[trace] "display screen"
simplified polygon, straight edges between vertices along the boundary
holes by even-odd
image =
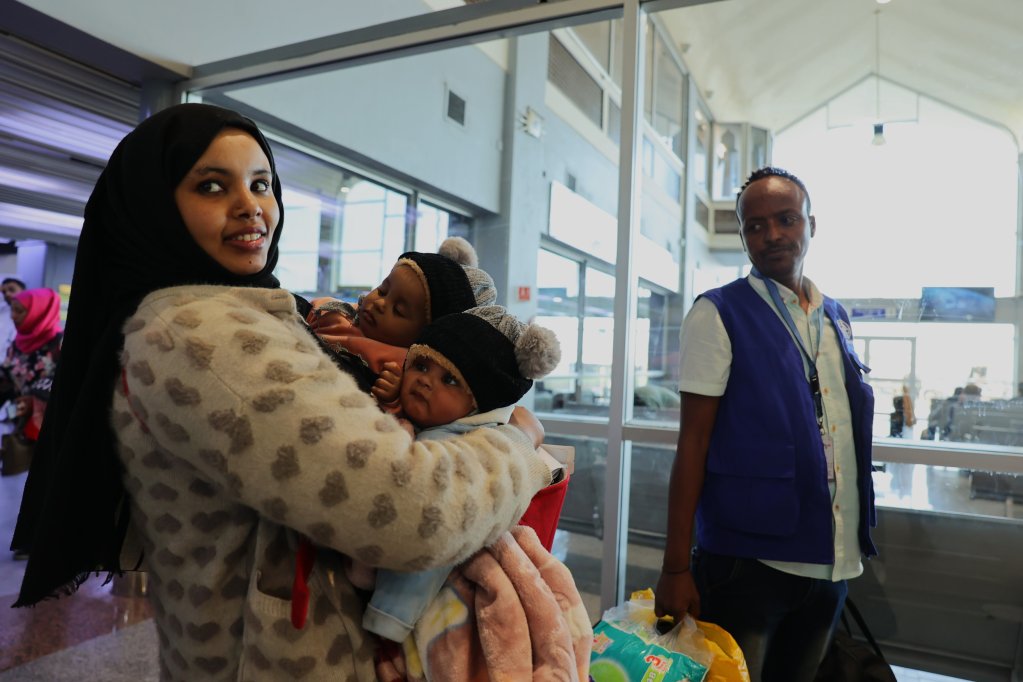
[[[967,321],[976,322],[993,321],[995,316],[995,300],[993,287],[924,287],[922,291],[920,321]]]

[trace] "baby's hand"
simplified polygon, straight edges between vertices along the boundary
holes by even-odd
[[[379,376],[371,390],[371,394],[376,398],[379,403],[386,404],[392,403],[398,400],[401,381],[402,369],[398,363],[392,362],[385,362]]]

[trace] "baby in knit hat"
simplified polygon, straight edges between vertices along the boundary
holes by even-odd
[[[553,332],[535,324],[524,324],[500,306],[488,305],[440,317],[425,327],[407,354],[399,392],[400,414],[417,428],[417,440],[445,438],[479,428],[507,423],[515,404],[531,387],[533,380],[547,375],[560,361],[560,346]],[[384,570],[376,571],[375,586],[362,622],[365,629],[395,642],[403,641],[445,581],[451,567],[441,567],[414,573],[401,573]]]
[[[401,255],[383,282],[359,300],[357,305],[330,298],[314,299],[307,321],[319,338],[336,353],[336,359],[353,374],[363,389],[371,392],[382,403],[393,403],[396,399],[402,364],[408,348],[427,324],[445,315],[478,306],[491,304],[497,299],[493,279],[478,267],[477,254],[469,242],[458,236],[443,241],[437,254],[408,252]]]

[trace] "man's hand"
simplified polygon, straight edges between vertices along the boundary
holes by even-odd
[[[545,433],[542,425],[536,417],[526,408],[516,405],[509,420],[510,424],[520,429],[528,437],[533,441],[534,447],[539,447],[543,442]]]
[[[390,404],[395,402],[399,396],[402,373],[402,368],[400,364],[393,362],[385,362],[383,368],[378,378],[371,389],[371,393],[377,400],[381,404]]]
[[[660,617],[667,615],[671,616],[677,625],[687,613],[697,618],[700,612],[700,598],[690,571],[681,573],[661,573],[655,592],[655,616]]]

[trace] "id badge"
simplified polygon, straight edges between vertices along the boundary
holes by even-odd
[[[823,435],[822,438],[825,457],[828,480],[830,482],[835,480],[835,462],[834,443],[830,435]]]

